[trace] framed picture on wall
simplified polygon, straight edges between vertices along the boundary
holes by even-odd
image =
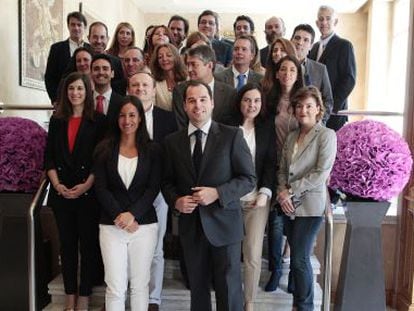
[[[40,0],[19,0],[20,30],[20,85],[27,87],[45,90],[44,77],[47,59],[50,47],[53,43],[62,40],[63,32],[63,0],[50,0],[46,1]]]

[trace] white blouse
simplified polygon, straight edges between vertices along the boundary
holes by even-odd
[[[118,172],[126,188],[128,189],[132,181],[135,174],[138,162],[138,156],[131,158],[126,157],[120,154],[119,153],[118,166]]]

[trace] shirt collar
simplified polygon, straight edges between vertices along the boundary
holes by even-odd
[[[152,103],[150,107],[145,113],[146,117],[148,115],[152,115],[153,109],[154,109],[154,105]]]
[[[320,40],[320,44],[324,45],[325,46],[327,45],[330,40],[335,34],[335,32],[332,32],[329,36],[323,39],[321,36]]]
[[[109,90],[108,90],[102,94],[99,93],[94,90],[93,92],[94,94],[94,98],[95,98],[99,95],[100,95],[104,96],[107,101],[108,101],[109,103],[112,92],[112,90],[110,87]]]
[[[244,73],[242,73],[238,72],[236,68],[235,69],[234,65],[232,65],[232,70],[235,80],[240,74],[244,74],[246,77],[247,78],[249,74],[249,69]]]
[[[199,129],[205,134],[207,135],[208,134],[212,123],[212,119],[211,118],[200,128],[198,128],[195,126],[190,122],[189,121],[188,132],[188,136],[190,136],[196,131]]]

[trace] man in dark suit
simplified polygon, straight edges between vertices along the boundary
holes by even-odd
[[[217,311],[239,311],[243,309],[240,263],[241,243],[243,236],[243,225],[240,201],[240,197],[252,190],[255,184],[255,175],[251,155],[240,129],[219,124],[210,119],[214,105],[211,91],[208,85],[202,82],[190,81],[186,87],[184,108],[190,121],[188,127],[170,135],[164,140],[164,179],[162,190],[168,204],[180,212],[179,221],[179,234],[183,249],[190,286],[192,311],[211,311],[210,283],[213,271]]]
[[[119,94],[125,97],[127,90],[128,82],[128,78],[132,76],[138,72],[144,70],[145,66],[144,59],[144,53],[140,48],[133,46],[127,48],[126,52],[124,54],[122,61],[124,76],[123,78],[115,81],[111,83],[113,90]]]
[[[219,21],[217,13],[210,10],[205,10],[199,15],[198,20],[198,30],[204,34],[208,37],[212,44],[213,50],[215,51],[216,57],[217,62],[221,64],[226,67],[230,65],[232,60],[232,46],[218,38]]]
[[[67,25],[69,32],[69,39],[55,43],[51,46],[46,66],[45,77],[45,84],[48,95],[52,103],[56,101],[58,88],[59,83],[63,75],[76,48],[83,46],[90,46],[86,43],[83,40],[84,31],[87,25],[86,17],[81,12],[72,12],[67,15]]]
[[[261,63],[263,67],[266,67],[266,62],[269,52],[270,45],[278,38],[284,37],[285,33],[285,26],[284,22],[282,18],[273,16],[273,17],[269,18],[265,23],[265,29],[264,31],[266,36],[266,40],[268,44],[268,45],[260,50],[260,55]]]
[[[260,83],[264,76],[249,69],[250,65],[256,53],[256,46],[254,42],[254,38],[249,35],[242,35],[235,39],[233,50],[233,62],[232,66],[219,73],[214,76],[219,81],[223,82],[237,89],[238,90],[244,85],[248,82]]]
[[[123,99],[123,97],[112,90],[111,85],[111,80],[114,76],[112,60],[107,54],[98,54],[93,57],[91,64],[91,77],[94,83],[94,87],[93,96],[96,110],[106,115],[109,126],[112,126],[116,123],[119,106]]]
[[[106,54],[106,49],[109,39],[107,26],[103,23],[98,21],[90,24],[89,30],[88,39],[93,50],[95,54]],[[112,67],[114,71],[114,76],[112,82],[118,81],[124,78],[123,70],[121,61],[118,57],[107,54],[110,59],[112,63]]]
[[[190,80],[199,80],[209,85],[213,92],[213,96],[215,104],[212,117],[216,122],[226,123],[226,121],[231,120],[235,110],[234,109],[233,101],[236,94],[234,88],[222,82],[216,80],[213,75],[215,60],[215,55],[213,50],[209,46],[203,45],[189,50],[186,54],[185,59],[189,74]],[[188,126],[188,117],[184,110],[184,91],[188,83],[189,82],[183,82],[176,86],[173,91],[173,100],[172,104],[177,122],[179,128],[184,128]]]
[[[235,39],[241,35],[254,35],[255,26],[253,21],[249,16],[243,15],[239,15],[241,16],[237,16],[233,24],[234,36]],[[224,42],[228,43],[233,46],[235,42],[227,39],[223,39]]]
[[[154,105],[154,101],[156,92],[155,85],[155,81],[151,74],[145,71],[140,71],[130,77],[128,81],[128,94],[137,96],[142,102],[145,114],[147,128],[150,138],[157,143],[161,143],[167,135],[176,131],[177,127],[174,115],[173,113],[160,108]],[[154,206],[156,211],[158,223],[158,239],[151,265],[151,274],[149,286],[149,302],[148,311],[158,311],[161,303],[161,293],[163,284],[164,264],[163,241],[167,227],[168,207],[161,193],[159,193],[154,202]]]
[[[321,6],[318,11],[318,17],[316,23],[321,33],[321,37],[320,41],[314,44],[309,55],[310,58],[326,65],[332,89],[333,97],[333,113],[343,110],[348,108],[348,97],[354,88],[356,80],[356,63],[352,43],[342,38],[335,34],[334,29],[339,21],[333,8],[326,6]],[[338,131],[347,121],[347,117],[343,116],[331,115],[327,123],[327,127]]]
[[[307,86],[312,85],[318,88],[322,95],[322,97],[326,110],[326,111],[323,117],[323,122],[326,123],[329,118],[333,105],[333,99],[331,87],[327,70],[325,65],[312,60],[307,57],[314,41],[315,36],[315,32],[311,26],[307,24],[300,24],[294,29],[291,41],[295,47],[297,55],[302,67],[302,71],[303,85]]]

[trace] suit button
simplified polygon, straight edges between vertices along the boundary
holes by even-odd
[[[85,167],[83,166],[81,166],[81,169],[85,169]]]
[[[293,173],[289,173],[290,176],[293,176]]]
[[[63,169],[61,167],[57,167],[57,170],[60,171]]]

